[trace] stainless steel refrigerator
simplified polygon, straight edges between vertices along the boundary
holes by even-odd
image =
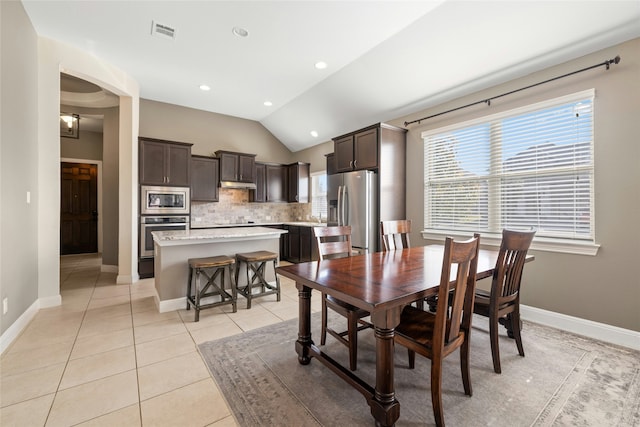
[[[328,226],[347,225],[352,226],[352,245],[354,249],[363,253],[376,252],[378,243],[378,214],[377,191],[377,181],[375,172],[369,171],[355,171],[327,176],[328,182]]]

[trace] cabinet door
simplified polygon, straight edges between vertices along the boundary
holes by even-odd
[[[255,156],[238,155],[238,182],[255,182]]]
[[[286,167],[279,165],[267,165],[266,170],[266,202],[286,202]]]
[[[190,182],[190,169],[191,147],[178,145],[172,145],[168,144],[167,149],[168,153],[167,158],[167,184],[177,186],[189,186]]]
[[[334,141],[334,149],[336,165],[336,172],[347,172],[353,170],[353,135],[349,135],[349,136],[338,139]]]
[[[312,255],[313,235],[311,227],[300,227],[300,262],[308,262],[312,260]]]
[[[300,262],[300,226],[289,226],[288,241],[288,261],[295,263]]]
[[[140,184],[155,185],[165,185],[166,181],[165,164],[166,166],[165,155],[166,144],[159,142],[142,140],[144,141],[140,141]]]
[[[333,175],[337,173],[337,170],[335,156],[334,152],[326,155],[326,167],[327,175]]]
[[[191,199],[194,201],[219,201],[218,189],[219,179],[219,164],[217,158],[198,157],[194,156],[191,161]]]
[[[288,166],[288,202],[309,203],[309,164],[305,163],[298,163],[296,164],[292,164]]]
[[[376,128],[354,134],[354,164],[353,168],[356,170],[377,169],[378,165],[378,132]]]
[[[220,163],[220,181],[237,181],[238,173],[238,155],[230,153],[219,153]]]
[[[256,171],[255,177],[256,189],[249,192],[249,200],[252,202],[266,202],[266,164],[256,163],[255,167]]]

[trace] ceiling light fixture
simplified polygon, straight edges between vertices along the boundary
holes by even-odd
[[[317,131],[313,130],[310,133],[312,137],[317,138],[319,135]]]
[[[272,102],[267,100],[266,102],[265,100],[263,104],[268,107],[272,106],[273,104]]]
[[[203,91],[209,91],[211,89],[210,86],[203,84],[198,87]]]
[[[246,37],[250,34],[249,33],[246,29],[239,27],[233,27],[232,32],[235,35],[239,37],[245,38]]]
[[[318,61],[320,62],[315,63],[315,68],[318,69],[326,69],[327,67],[327,63],[323,61]]]

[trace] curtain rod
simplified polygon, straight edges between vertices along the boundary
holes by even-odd
[[[613,59],[604,61],[604,62],[597,64],[575,71],[559,76],[521,88],[517,89],[492,97],[455,108],[436,114],[411,121],[405,121],[403,125],[407,126],[414,123],[421,123],[421,121],[429,119],[452,112],[479,104],[484,103],[490,106],[492,100],[508,95],[524,90],[560,79],[566,77],[585,71],[602,66],[606,66],[606,69],[609,70],[611,64],[619,64],[621,57],[618,55]]]

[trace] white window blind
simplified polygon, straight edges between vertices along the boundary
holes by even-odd
[[[321,172],[312,174],[311,179],[312,188],[311,189],[311,208],[312,212],[311,215],[316,218],[327,218],[327,177],[325,172]]]
[[[569,96],[433,131],[423,132],[425,160],[425,230],[501,233],[504,228],[522,229],[534,227],[538,237],[594,241],[593,200],[594,161],[593,156],[593,106],[594,90]]]

